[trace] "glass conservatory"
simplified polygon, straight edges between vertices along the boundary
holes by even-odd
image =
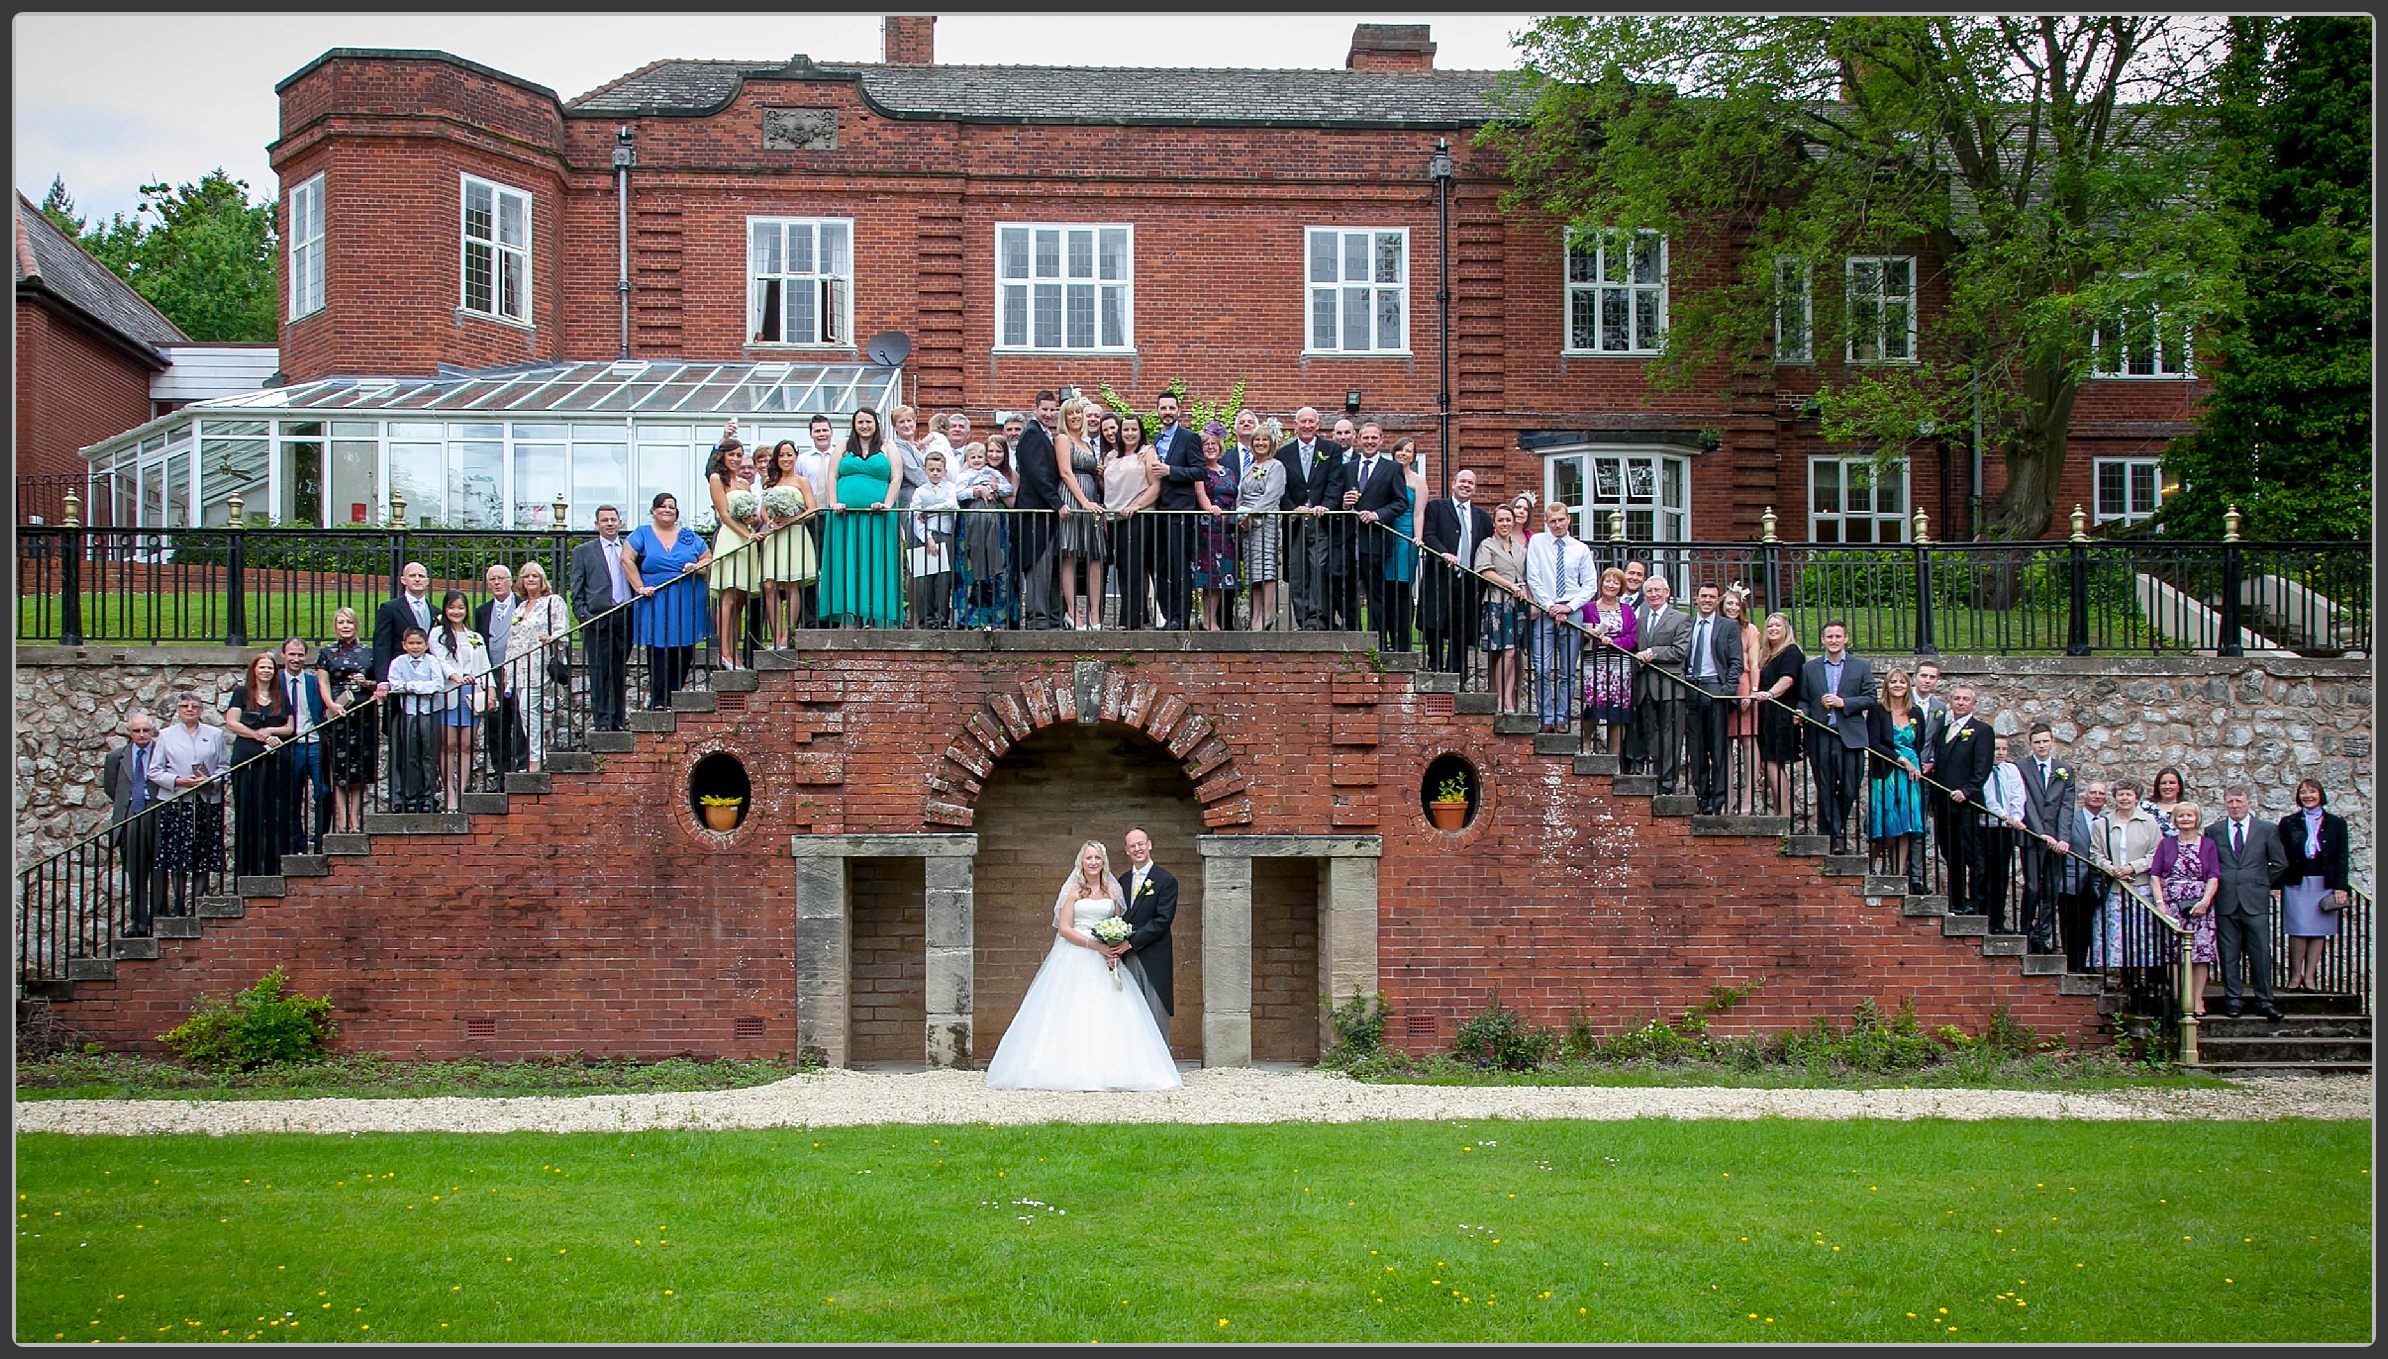
[[[749,449],[791,437],[808,449],[811,415],[830,414],[843,440],[848,415],[864,407],[884,414],[901,401],[901,368],[860,364],[633,361],[546,364],[414,378],[333,378],[198,402],[83,450],[92,472],[86,522],[156,528],[223,525],[231,496],[242,497],[245,519],[317,526],[387,522],[396,499],[413,527],[551,529],[556,499],[566,501],[569,527],[590,528],[597,505],[643,506],[659,490],[701,502],[702,465],[727,419],[736,418]]]

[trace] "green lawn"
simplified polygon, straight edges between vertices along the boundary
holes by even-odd
[[[2363,1342],[2370,1337],[2372,1231],[2369,1123],[1644,1122],[1189,1126],[898,1127],[624,1135],[19,1137],[18,1340],[626,1341],[1993,1341]]]

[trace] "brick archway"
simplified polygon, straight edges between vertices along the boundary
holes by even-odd
[[[1115,723],[1131,727],[1162,746],[1181,763],[1207,827],[1215,830],[1252,823],[1254,813],[1231,747],[1211,719],[1178,694],[1136,678],[1129,667],[1083,659],[1065,671],[1035,674],[986,700],[953,737],[928,780],[922,821],[931,827],[968,828],[975,822],[975,802],[1003,754],[1039,729],[1059,723]]]

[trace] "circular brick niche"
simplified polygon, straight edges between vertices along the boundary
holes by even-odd
[[[1466,790],[1465,814],[1461,822],[1462,829],[1473,824],[1480,807],[1483,789],[1482,774],[1465,756],[1447,752],[1437,756],[1427,764],[1421,779],[1419,796],[1422,812],[1432,825],[1431,807],[1442,784],[1455,776],[1463,779]]]
[[[690,769],[688,783],[688,808],[700,827],[709,828],[702,799],[706,797],[734,797],[739,799],[736,824],[741,826],[752,808],[752,785],[745,766],[736,756],[723,751],[715,751],[700,757]]]

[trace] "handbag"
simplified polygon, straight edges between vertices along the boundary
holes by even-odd
[[[569,685],[571,677],[571,667],[560,648],[556,653],[550,655],[547,662],[547,676],[552,683],[559,685]]]

